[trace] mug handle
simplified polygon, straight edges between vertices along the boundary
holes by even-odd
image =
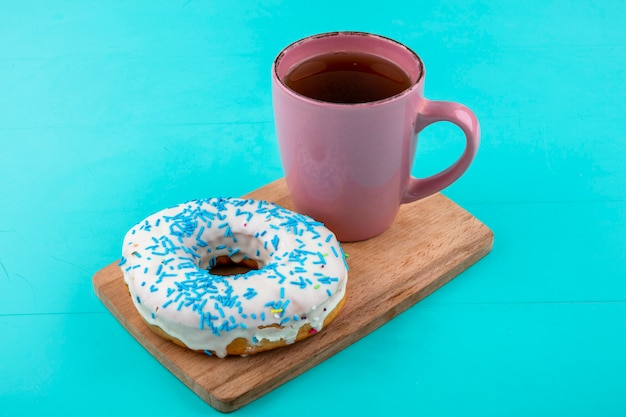
[[[401,203],[410,203],[440,191],[453,183],[466,171],[474,158],[478,149],[480,141],[480,128],[478,120],[472,111],[464,105],[458,103],[442,101],[431,101],[424,98],[416,120],[415,129],[416,134],[432,123],[443,121],[451,122],[461,128],[466,137],[466,145],[463,153],[459,159],[449,167],[438,173],[425,178],[410,177],[407,189],[404,194]]]

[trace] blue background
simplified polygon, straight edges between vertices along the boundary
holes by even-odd
[[[156,210],[193,198],[244,194],[282,176],[275,139],[269,81],[271,61],[284,46],[307,35],[333,30],[358,30],[379,33],[405,43],[421,55],[427,68],[425,96],[462,102],[475,111],[482,125],[482,144],[472,168],[444,193],[488,225],[495,232],[495,246],[488,256],[440,290],[367,337],[239,411],[236,415],[281,415],[574,416],[626,416],[626,166],[624,159],[626,120],[626,8],[622,1],[417,1],[413,2],[315,1],[71,1],[2,1],[0,14],[0,415],[218,415],[166,370],[127,333],[93,294],[92,274],[119,258],[122,236],[134,224]],[[423,176],[445,167],[462,152],[460,130],[445,122],[427,128],[421,136],[414,174]]]

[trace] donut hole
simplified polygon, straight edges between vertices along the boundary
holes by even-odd
[[[252,270],[259,270],[259,264],[256,260],[250,259],[244,259],[238,262],[236,262],[228,256],[218,256],[215,261],[215,265],[209,269],[209,272],[214,275],[225,276],[232,276],[246,273]]]

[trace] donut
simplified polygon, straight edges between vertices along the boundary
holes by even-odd
[[[294,343],[320,331],[336,317],[345,302],[348,266],[342,249],[334,234],[320,222],[267,201],[237,198],[209,198],[186,202],[154,213],[130,229],[125,235],[119,264],[133,303],[142,318],[156,334],[186,348],[222,358],[231,355],[245,356]],[[231,276],[211,272],[224,263],[237,264],[249,270]]]

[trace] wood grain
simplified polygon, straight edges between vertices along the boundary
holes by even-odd
[[[466,211],[441,194],[436,194],[425,199],[402,207],[392,228],[375,238],[361,242],[343,244],[344,251],[348,254],[349,276],[346,305],[332,324],[314,336],[289,346],[247,357],[231,357],[220,359],[187,350],[157,336],[144,324],[131,302],[120,270],[115,262],[98,271],[93,278],[95,292],[104,304],[128,331],[169,370],[205,401],[219,411],[230,412],[240,408],[323,361],[376,329],[442,286],[488,253],[492,248],[493,232]],[[272,201],[289,209],[294,209],[283,179],[279,179],[251,193],[247,197]]]

